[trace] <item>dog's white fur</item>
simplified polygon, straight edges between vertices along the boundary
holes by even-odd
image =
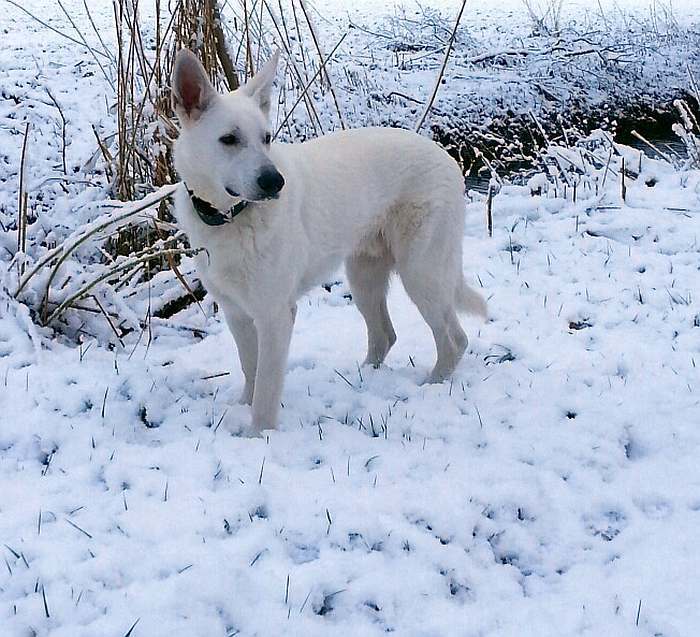
[[[396,338],[387,309],[386,296],[390,274],[395,271],[434,334],[438,357],[428,381],[440,382],[452,373],[467,347],[467,338],[457,319],[457,310],[487,316],[484,299],[465,283],[462,272],[462,240],[464,225],[463,177],[457,163],[435,143],[415,133],[397,129],[367,128],[334,133],[300,144],[265,143],[271,89],[277,65],[276,55],[248,83],[228,95],[217,94],[195,56],[185,49],[178,54],[173,77],[173,97],[181,128],[175,147],[175,167],[186,184],[200,198],[225,211],[242,199],[252,202],[240,215],[226,225],[208,226],[199,219],[184,187],[177,190],[175,214],[193,246],[206,248],[196,259],[202,281],[218,302],[236,342],[245,380],[241,402],[251,404],[254,431],[276,427],[289,345],[299,297],[330,274],[344,261],[354,301],[367,324],[368,348],[366,363],[381,365]],[[263,169],[275,167],[286,182],[276,198],[264,199],[255,181]],[[234,133],[238,143],[226,146],[219,138]]]

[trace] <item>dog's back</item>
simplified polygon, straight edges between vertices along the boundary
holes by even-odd
[[[329,250],[346,254],[374,233],[381,232],[392,244],[398,257],[404,244],[417,236],[419,229],[427,223],[443,224],[450,227],[453,235],[462,236],[464,212],[464,184],[460,169],[454,160],[434,142],[411,131],[385,128],[363,128],[332,133],[301,144],[281,145],[274,155],[292,190],[302,189],[299,212],[304,218],[304,226],[311,235],[312,243],[321,243]],[[295,205],[297,201],[292,193],[291,199]]]

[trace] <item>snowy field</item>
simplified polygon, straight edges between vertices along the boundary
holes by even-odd
[[[330,289],[318,288],[300,302],[278,429],[262,439],[233,435],[219,424],[224,413],[247,423],[249,408],[230,405],[244,385],[232,339],[209,298],[173,317],[109,344],[109,330],[78,344],[32,322],[26,305],[15,300],[17,175],[25,119],[33,122],[26,175],[39,219],[29,228],[35,259],[46,243],[63,241],[77,225],[95,217],[95,203],[107,197],[101,180],[51,181],[61,166],[61,122],[44,89],[48,85],[67,116],[67,166],[82,166],[96,148],[90,124],[106,125],[105,84],[90,56],[29,20],[18,9],[0,3],[5,44],[0,53],[0,207],[0,328],[0,637],[213,637],[293,635],[472,637],[585,635],[691,637],[700,631],[700,306],[700,170],[649,158],[622,146],[606,167],[591,161],[574,203],[571,188],[504,185],[493,200],[493,237],[486,232],[484,196],[467,194],[464,272],[489,300],[490,321],[464,320],[471,344],[451,383],[421,385],[435,358],[430,333],[396,280],[390,291],[390,309],[399,339],[382,370],[358,368],[365,353],[364,323],[348,297],[342,271]],[[353,2],[352,19],[379,20],[393,8],[366,0]],[[62,29],[68,23],[53,2],[36,0],[24,5]],[[698,27],[698,7],[689,2],[675,6],[677,20]],[[341,3],[316,8],[332,22],[347,14]],[[95,16],[109,29],[111,4],[95,3]],[[621,200],[620,156],[633,168]],[[453,15],[454,2],[442,0],[431,5]],[[576,163],[584,154],[552,149]],[[511,1],[513,15],[526,19],[521,5]],[[432,77],[426,74],[418,90],[429,91]],[[66,3],[77,15],[81,2]],[[502,18],[494,10],[490,29]]]

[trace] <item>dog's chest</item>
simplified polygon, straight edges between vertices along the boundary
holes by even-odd
[[[207,227],[186,210],[180,217],[180,224],[193,248],[200,250],[195,259],[197,271],[205,286],[216,298],[245,296],[250,287],[255,274],[257,258],[255,244],[250,230],[244,227],[225,226]]]
[[[243,293],[249,287],[251,280],[254,276],[255,266],[257,260],[252,242],[242,240],[241,236],[229,237],[203,237],[199,236],[194,239],[203,249],[197,256],[197,268],[204,281],[212,291],[217,294],[214,288]]]

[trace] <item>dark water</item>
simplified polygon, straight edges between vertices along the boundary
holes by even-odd
[[[488,187],[490,179],[488,175],[469,175],[465,177],[465,185],[467,191],[472,190],[482,193],[486,194],[488,190]]]
[[[658,152],[647,144],[635,138],[629,142],[629,146],[643,151],[646,155],[655,159],[663,158],[662,153],[673,157],[680,156],[681,158],[686,157],[686,148],[682,141],[677,136],[672,137],[656,138],[648,139],[660,152]]]
[[[656,159],[663,159],[661,152],[672,157],[678,156],[682,158],[686,156],[686,150],[682,141],[674,135],[670,136],[647,138],[658,150],[652,148],[643,142],[635,138],[627,139],[623,142],[618,142],[628,145],[633,148],[641,150],[649,157]],[[490,180],[489,172],[484,172],[471,174],[465,177],[466,190],[473,190],[485,194],[487,193]],[[509,175],[504,176],[509,177],[514,173],[518,173],[517,169]]]

